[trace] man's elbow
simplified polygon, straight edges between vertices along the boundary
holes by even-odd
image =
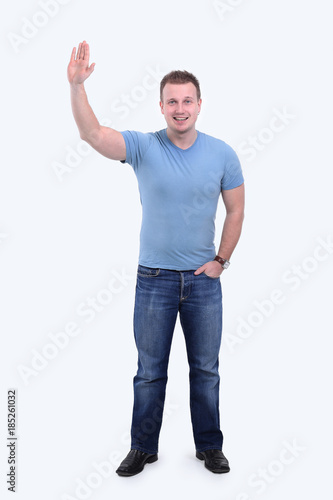
[[[100,141],[100,135],[98,131],[88,132],[90,133],[88,133],[84,131],[80,131],[80,138],[94,148],[96,148],[98,145]]]
[[[81,132],[80,133],[80,139],[86,142],[88,142],[87,137],[87,135],[85,133]]]
[[[244,209],[235,209],[233,210],[227,211],[227,216],[228,216],[242,223],[243,222],[245,217],[245,213]]]

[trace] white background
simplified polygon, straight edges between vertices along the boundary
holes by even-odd
[[[331,6],[329,1],[279,0],[225,0],[218,9],[212,0],[67,1],[47,15],[37,0],[8,2],[1,23],[2,44],[0,232],[1,368],[0,417],[1,497],[12,498],[7,490],[7,389],[17,389],[17,499],[40,499],[179,498],[185,490],[189,497],[240,500],[295,498],[327,498],[332,495],[331,368],[332,329],[331,300],[333,249],[321,245],[332,237],[332,184],[331,139],[332,135]],[[82,146],[71,112],[66,70],[72,48],[85,38],[90,44],[95,70],[85,85],[91,105],[99,119],[107,118],[117,130],[157,131],[166,125],[159,109],[158,80],[149,79],[151,90],[143,87],[152,69],[162,74],[174,69],[186,69],[197,75],[202,86],[203,107],[196,128],[226,141],[238,151],[246,181],[246,216],[243,233],[229,270],[221,276],[224,296],[224,337],[221,353],[221,416],[225,453],[231,463],[230,475],[213,475],[195,458],[188,404],[188,370],[182,331],[177,324],[170,360],[166,418],[161,431],[159,461],[134,478],[119,478],[113,471],[129,450],[128,434],[132,408],[132,380],[136,367],[136,353],[131,329],[141,212],[136,179],[130,166],[108,160],[94,152],[76,158],[77,165],[58,177],[55,164],[65,165],[67,153]],[[115,283],[119,290],[90,323],[76,309],[106,288],[114,273],[129,277]],[[58,334],[72,321],[80,330],[63,349],[47,351],[51,333]],[[55,355],[24,379],[18,367],[32,368],[33,356],[44,351]],[[265,139],[253,160],[238,147],[251,136]],[[277,110],[292,116],[273,135],[266,130]],[[94,464],[109,463],[108,477],[97,476]],[[222,204],[217,215],[217,242],[220,237],[224,214]],[[129,94],[133,106],[120,114],[119,104]],[[273,290],[279,290],[280,304],[271,303]],[[283,451],[288,443],[296,448],[294,455]],[[41,26],[28,30],[27,20]],[[257,306],[266,308],[266,316]]]

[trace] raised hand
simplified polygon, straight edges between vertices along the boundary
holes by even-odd
[[[73,48],[70,61],[68,66],[67,71],[68,80],[70,84],[80,84],[84,82],[90,75],[93,71],[96,63],[92,63],[89,67],[89,58],[90,54],[88,42],[84,41],[78,45],[78,49],[76,54],[76,47]]]

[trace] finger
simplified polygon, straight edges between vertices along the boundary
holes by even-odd
[[[89,61],[90,53],[89,44],[85,43],[85,45],[84,58],[87,63],[88,67],[89,65]]]
[[[84,59],[85,53],[85,41],[82,42],[81,53],[81,59]]]
[[[79,43],[78,51],[77,56],[77,60],[81,58],[82,50],[82,43]]]
[[[89,74],[89,75],[94,71],[95,63],[92,63],[90,67],[88,68]]]
[[[81,50],[81,59],[85,60],[86,48],[86,44],[87,46],[85,39],[82,43]]]
[[[198,268],[194,273],[196,275],[197,275],[201,274],[204,270],[204,266],[202,266]]]
[[[72,50],[70,61],[71,62],[75,61],[76,48],[75,46]]]

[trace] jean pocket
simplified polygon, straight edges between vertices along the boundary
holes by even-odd
[[[138,267],[137,275],[143,277],[156,277],[160,273],[160,269],[158,268],[152,268],[140,265]]]
[[[204,272],[202,274],[208,278],[214,280],[216,280],[220,278],[220,276],[216,277],[209,276],[209,275]]]

